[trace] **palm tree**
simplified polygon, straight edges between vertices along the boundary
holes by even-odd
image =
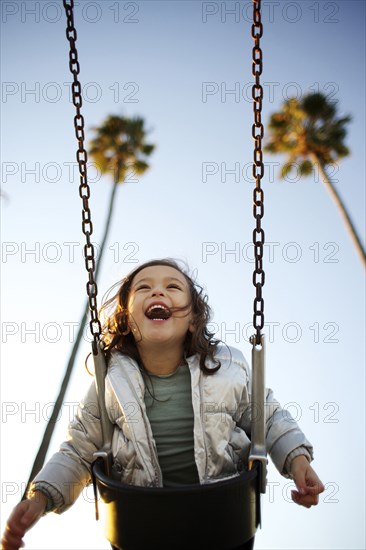
[[[146,133],[144,119],[139,117],[127,118],[111,115],[98,127],[93,129],[96,134],[90,145],[89,152],[102,174],[109,173],[113,174],[113,184],[104,231],[99,249],[99,255],[96,265],[94,277],[97,282],[111,223],[117,189],[119,185],[123,184],[129,171],[137,175],[142,175],[148,170],[149,166],[147,162],[148,158],[155,149],[155,145],[146,143]],[[34,462],[28,482],[28,486],[43,466],[55,426],[66,392],[89,313],[89,301],[86,300],[78,330],[70,355],[66,370],[52,414],[47,424],[44,435]],[[26,497],[27,487],[22,497]]]
[[[285,177],[295,168],[300,176],[308,176],[317,168],[326,187],[337,207],[364,266],[366,266],[366,255],[354,224],[327,171],[327,167],[336,163],[350,153],[344,142],[346,135],[346,126],[351,120],[350,116],[337,117],[337,104],[331,101],[324,95],[320,93],[313,93],[304,96],[301,100],[294,98],[287,99],[282,106],[282,110],[271,115],[268,127],[270,136],[263,150],[273,153],[283,153],[287,154],[287,160],[281,170],[281,176]]]

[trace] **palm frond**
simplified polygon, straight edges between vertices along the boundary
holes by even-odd
[[[109,115],[99,127],[93,128],[95,134],[94,138],[90,141],[89,153],[102,173],[112,172],[115,183],[123,183],[129,170],[133,169],[135,173],[141,174],[147,171],[149,167],[147,159],[155,149],[155,145],[146,142],[145,120],[141,117],[137,116],[131,118],[114,115]]]

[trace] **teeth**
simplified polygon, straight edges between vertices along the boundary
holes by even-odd
[[[165,306],[156,304],[154,305],[152,305],[149,309],[148,307],[147,313],[149,313],[155,309],[163,309],[163,310],[168,312],[169,310]]]

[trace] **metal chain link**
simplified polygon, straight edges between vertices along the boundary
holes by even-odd
[[[264,134],[264,129],[261,117],[262,109],[263,89],[260,83],[260,77],[263,68],[262,61],[262,51],[260,45],[260,39],[263,33],[263,28],[261,20],[261,0],[253,0],[253,22],[251,32],[254,42],[254,46],[252,52],[252,73],[255,79],[252,89],[252,93],[254,116],[254,123],[252,127],[252,134],[254,142],[253,176],[256,182],[256,185],[253,192],[253,214],[256,221],[256,226],[253,232],[253,242],[254,248],[255,268],[253,274],[253,283],[256,289],[256,296],[254,300],[254,305],[253,324],[256,331],[256,343],[258,346],[261,342],[261,331],[264,326],[264,301],[262,295],[262,288],[265,282],[265,273],[263,269],[263,250],[265,238],[264,231],[261,226],[261,221],[264,214],[264,194],[261,185],[261,181],[264,175],[264,169],[262,147],[262,141]]]
[[[67,21],[66,35],[70,44],[69,61],[69,67],[73,76],[72,89],[72,98],[76,111],[76,115],[74,118],[74,125],[76,138],[78,142],[78,148],[76,156],[79,167],[80,181],[79,190],[79,194],[82,200],[82,231],[86,238],[86,242],[84,249],[85,264],[89,277],[86,287],[88,298],[91,317],[90,326],[91,333],[96,344],[101,333],[101,325],[98,317],[97,300],[97,294],[98,290],[96,282],[94,278],[95,266],[95,253],[93,244],[91,242],[91,236],[93,232],[93,225],[91,219],[91,212],[89,207],[90,189],[87,179],[87,152],[84,146],[85,135],[84,128],[84,119],[81,113],[82,102],[81,85],[78,77],[80,68],[76,46],[77,34],[74,25],[74,18],[73,14],[74,0],[63,0],[63,5],[65,9]]]

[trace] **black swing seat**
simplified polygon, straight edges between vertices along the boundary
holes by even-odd
[[[260,522],[260,493],[258,489],[259,469],[255,463],[252,470],[243,472],[238,476],[231,479],[203,485],[188,485],[176,488],[157,488],[137,487],[120,483],[105,475],[103,463],[96,461],[93,466],[93,472],[100,496],[106,507],[106,523],[105,532],[107,540],[114,546],[122,550],[186,550],[190,549],[211,550],[230,550],[244,543],[253,537]]]

